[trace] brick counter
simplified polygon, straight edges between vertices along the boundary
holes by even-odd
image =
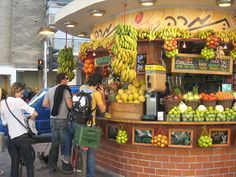
[[[124,126],[129,136],[129,142],[123,145],[120,145],[115,142],[104,137],[102,138],[100,146],[96,154],[97,165],[103,168],[116,173],[121,176],[132,177],[159,177],[164,176],[169,177],[174,176],[178,177],[183,176],[215,177],[236,177],[236,157],[235,134],[236,132],[235,127],[235,123],[228,124],[221,123],[215,124],[209,123],[208,127],[221,128],[227,127],[231,129],[231,145],[228,147],[200,148],[197,146],[196,141],[201,132],[201,122],[199,125],[192,123],[185,125],[170,124],[164,123],[156,123],[147,124],[140,121],[139,123],[135,122],[123,123]],[[184,149],[182,148],[160,148],[148,146],[133,145],[131,142],[132,126],[151,126],[156,128],[161,127],[163,129],[174,128],[190,128],[195,130],[194,139],[194,143],[193,148]],[[98,125],[105,131],[104,127],[108,123],[103,119],[98,121]],[[116,121],[112,123],[117,123],[120,121]],[[204,126],[208,123],[204,122]]]

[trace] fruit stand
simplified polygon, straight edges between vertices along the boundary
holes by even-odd
[[[232,102],[236,99],[234,91],[223,91],[221,85],[228,77],[233,75],[233,63],[236,58],[236,36],[232,13],[211,10],[195,9],[179,9],[167,9],[136,11],[96,24],[92,30],[92,41],[81,45],[79,58],[84,64],[85,81],[89,74],[96,70],[102,70],[106,79],[106,94],[108,109],[105,115],[97,118],[97,124],[103,131],[100,146],[96,153],[97,165],[115,176],[140,177],[153,176],[199,176],[204,177],[215,176],[236,176],[236,139],[236,105]],[[156,120],[144,120],[144,117],[153,116],[148,114],[150,105],[158,109],[155,113]],[[106,64],[96,64],[103,57],[112,57]],[[216,75],[221,76],[219,85],[216,78],[212,88],[208,85]],[[224,31],[221,25],[222,19],[226,19],[228,26],[224,25]],[[188,82],[195,82],[195,85],[187,87]],[[222,45],[228,45],[228,49],[224,50]],[[156,105],[147,104],[148,99]],[[157,68],[161,66],[165,69],[161,71]],[[205,76],[197,78],[200,74]],[[166,96],[161,98],[161,93]],[[164,104],[165,109],[160,106]],[[150,70],[145,68],[153,68]],[[165,77],[161,77],[164,73]]]
[[[101,142],[100,147],[97,151],[97,163],[99,167],[107,170],[112,173],[127,176],[180,176],[204,176],[228,174],[229,176],[235,174],[235,157],[236,113],[236,106],[233,107],[234,93],[221,91],[209,92],[199,91],[199,87],[195,86],[190,90],[184,92],[183,85],[180,81],[174,83],[167,94],[166,83],[166,72],[172,75],[182,73],[217,75],[229,76],[233,73],[233,54],[236,36],[233,32],[223,32],[207,29],[193,33],[185,29],[173,27],[167,27],[154,32],[149,30],[137,29],[132,26],[118,23],[112,37],[102,39],[98,37],[91,42],[82,45],[80,56],[87,66],[93,51],[99,56],[104,56],[102,48],[106,50],[105,55],[110,55],[112,58],[109,65],[107,78],[119,83],[111,86],[107,85],[107,99],[110,99],[108,109],[104,117],[98,117],[97,124],[104,132]],[[141,120],[147,112],[147,96],[159,92],[165,92],[166,97],[162,100],[165,105],[165,110],[156,110],[162,113],[162,121],[145,121]],[[193,54],[179,53],[178,41],[185,40],[206,41],[199,54]],[[226,57],[220,45],[221,41],[232,43],[231,52]],[[159,70],[162,66],[164,60],[167,69]],[[164,57],[159,57],[164,48]],[[84,71],[87,76],[88,72],[84,67]],[[97,63],[96,58],[93,59]]]

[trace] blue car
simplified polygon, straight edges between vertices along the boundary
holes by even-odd
[[[36,119],[36,129],[37,129],[39,134],[45,133],[49,133],[51,132],[50,125],[50,109],[48,108],[43,107],[42,105],[44,97],[47,92],[48,88],[44,88],[46,89],[43,89],[32,98],[28,104],[33,107],[35,108],[35,109],[38,113],[38,115]],[[0,132],[4,132],[7,136],[7,128],[2,125],[2,122],[0,118]],[[70,86],[72,93],[72,94],[76,94],[78,92],[79,88],[79,86]]]

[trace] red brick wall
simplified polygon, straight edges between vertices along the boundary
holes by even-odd
[[[236,177],[236,146],[231,147],[209,148],[205,149],[201,148],[188,149],[172,148],[156,148],[148,146],[140,146],[128,144],[123,145],[119,145],[114,141],[103,139],[101,142],[100,148],[97,151],[96,157],[97,161],[97,165],[121,175],[128,177],[162,177],[164,176],[169,177],[174,176],[178,177],[182,176],[207,177]]]

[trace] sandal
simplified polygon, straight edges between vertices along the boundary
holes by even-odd
[[[4,173],[1,169],[0,172],[0,176],[4,174]]]

